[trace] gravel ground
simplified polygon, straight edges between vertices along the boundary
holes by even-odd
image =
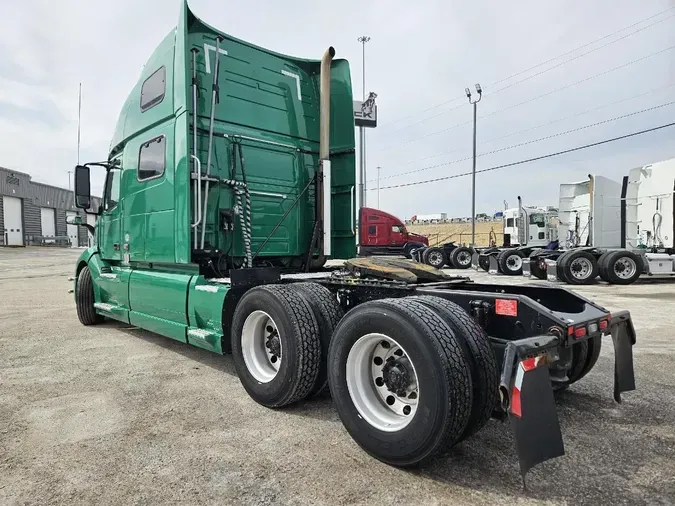
[[[528,489],[523,491],[509,426],[494,421],[470,440],[455,447],[450,455],[409,472],[389,467],[370,458],[349,438],[329,400],[305,402],[290,408],[270,411],[249,399],[236,377],[231,357],[221,357],[117,322],[86,328],[77,321],[72,293],[67,293],[78,249],[0,249],[0,504],[204,504],[531,504],[675,504],[675,335],[675,283],[642,283],[627,287],[589,286],[578,290],[612,310],[631,309],[639,339],[634,351],[638,390],[624,395],[624,404],[616,405],[612,399],[613,353],[607,340],[595,370],[557,398],[567,455],[536,467],[528,476]],[[473,279],[514,283],[523,281],[471,272]]]

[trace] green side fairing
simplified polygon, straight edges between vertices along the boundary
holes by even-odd
[[[311,183],[319,166],[319,95],[320,61],[299,59],[268,51],[215,30],[195,17],[183,1],[177,28],[164,38],[145,65],[137,83],[122,108],[110,146],[109,160],[115,164],[106,181],[103,207],[96,226],[96,246],[83,252],[77,264],[76,274],[86,265],[91,270],[97,313],[217,352],[223,351],[223,304],[229,293],[229,285],[210,282],[201,273],[197,261],[202,229],[205,225],[205,250],[219,250],[210,255],[216,266],[241,265],[246,254],[235,195],[231,185],[212,181],[208,191],[208,206],[194,242],[195,209],[192,154],[193,150],[192,50],[196,50],[197,92],[197,152],[204,174],[207,169],[209,131],[217,39],[220,35],[220,66],[210,174],[222,180],[244,181],[244,173],[251,196],[251,250],[254,254],[265,243],[258,256],[257,265],[271,264],[293,268],[301,266],[307,254],[315,219],[315,186]],[[355,163],[351,81],[348,61],[334,60],[331,67],[331,109],[330,144],[332,175],[332,258],[350,258],[355,255],[354,210]],[[165,155],[153,177],[139,178],[140,153],[152,145]],[[142,108],[144,85],[152,75],[163,77],[163,95]]]

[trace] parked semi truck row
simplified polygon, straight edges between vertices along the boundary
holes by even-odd
[[[419,262],[425,263],[437,268],[446,266],[465,269],[473,265],[489,271],[491,259],[493,270],[510,270],[517,274],[521,274],[523,260],[534,250],[557,245],[557,209],[552,207],[528,207],[522,205],[522,200],[518,196],[519,208],[507,208],[502,214],[503,232],[503,243],[498,247],[496,243],[496,235],[490,238],[491,246],[484,248],[460,247],[452,243],[433,248],[423,247],[413,250],[413,259]]]
[[[505,269],[494,262],[489,271],[530,276],[541,279],[557,280],[572,284],[589,284],[598,277],[611,284],[631,284],[643,276],[675,276],[675,251],[672,240],[675,235],[673,201],[675,190],[675,159],[632,169],[620,183],[599,175],[588,175],[588,180],[560,185],[558,234],[560,238],[558,248],[534,249],[524,259],[521,272]]]
[[[610,335],[615,351],[615,399],[635,388],[632,355],[635,334],[628,311],[610,313],[599,305],[560,287],[477,284],[404,259],[355,258],[355,178],[353,98],[348,61],[334,59],[335,50],[330,46],[320,60],[292,58],[231,37],[199,20],[183,1],[178,22],[148,60],[121,111],[106,160],[75,167],[76,206],[90,208],[90,169],[106,170],[104,194],[95,229],[95,246],[84,251],[76,262],[74,291],[78,319],[85,325],[97,324],[108,317],[217,353],[231,353],[244,390],[259,404],[276,409],[329,390],[345,429],[366,452],[389,465],[410,466],[444,452],[479,431],[491,417],[510,420],[522,474],[536,464],[565,453],[552,392],[582,379],[596,364],[602,341]],[[346,259],[345,268],[330,272],[321,268],[327,258]]]

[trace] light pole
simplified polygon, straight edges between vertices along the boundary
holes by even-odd
[[[475,246],[475,219],[476,215],[475,204],[475,192],[476,170],[476,132],[477,110],[477,103],[482,99],[482,90],[480,84],[476,83],[475,87],[478,94],[478,98],[472,101],[471,90],[467,87],[465,90],[469,103],[473,105],[473,155],[472,178],[472,224],[471,247]]]
[[[366,203],[366,138],[365,127],[361,126],[359,127],[360,141],[360,165],[359,169],[360,177],[359,189],[360,197],[360,207],[365,207]],[[365,57],[365,44],[372,39],[368,36],[364,35],[357,38],[357,40],[362,44],[362,99],[364,103],[366,99]]]

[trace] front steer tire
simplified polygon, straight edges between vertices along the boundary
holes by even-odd
[[[316,319],[319,329],[319,335],[321,347],[321,358],[318,376],[315,386],[310,393],[310,396],[326,394],[328,392],[327,361],[328,351],[333,333],[339,322],[344,315],[344,311],[333,294],[326,288],[316,283],[307,282],[305,283],[294,283],[287,286],[295,291],[304,298],[311,308]]]
[[[516,276],[517,275],[522,275],[522,264],[524,257],[523,253],[518,250],[502,250],[497,257],[497,261],[502,274]]]
[[[460,246],[453,249],[450,255],[449,261],[455,269],[467,269],[471,267],[471,260],[473,251],[469,248]]]
[[[82,324],[87,326],[101,323],[104,319],[104,317],[96,313],[94,305],[94,298],[93,283],[89,267],[85,266],[80,272],[76,284],[76,307],[78,319]]]
[[[348,312],[335,331],[329,352],[329,381],[332,397],[343,424],[353,439],[370,455],[388,464],[402,467],[415,465],[433,455],[445,452],[460,439],[465,430],[470,417],[473,400],[471,374],[461,344],[450,327],[432,310],[419,302],[407,298],[367,301]],[[393,339],[403,349],[413,368],[419,390],[416,408],[408,421],[403,414],[392,417],[393,421],[382,422],[372,411],[364,416],[363,408],[357,408],[355,398],[368,390],[377,400],[378,391],[374,385],[382,379],[372,380],[373,362],[378,367],[377,356],[356,351],[364,339]],[[384,402],[366,404],[380,410],[387,407]],[[349,364],[362,364],[351,369],[352,375],[347,373]],[[359,389],[358,377],[364,378]]]
[[[284,406],[303,399],[313,391],[317,382],[321,361],[320,329],[311,307],[302,296],[289,287],[280,285],[267,285],[254,288],[245,293],[235,308],[232,325],[231,342],[232,353],[236,370],[243,386],[252,399],[262,405],[273,408]],[[264,362],[265,354],[264,343],[258,346],[250,345],[255,339],[255,326],[251,322],[247,327],[247,337],[243,335],[244,327],[249,316],[254,323],[256,317],[267,314],[276,328],[281,350],[278,369],[274,374],[271,364]],[[255,350],[262,350],[257,356],[258,368],[248,366],[244,355],[246,351],[250,363],[254,363],[251,358]],[[268,372],[267,377],[261,378],[261,370]],[[269,330],[269,322],[262,325]]]

